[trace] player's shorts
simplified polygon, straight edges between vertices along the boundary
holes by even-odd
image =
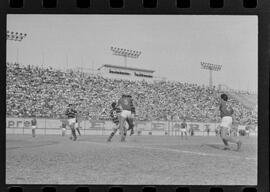
[[[75,123],[75,128],[79,128],[78,123]]]
[[[33,125],[32,128],[32,129],[36,129],[38,127]]]
[[[131,111],[125,110],[124,109],[121,113],[121,117],[125,118],[125,119],[129,118],[133,118],[132,117]]]
[[[68,119],[69,126],[70,125],[77,123],[76,122],[76,118],[72,118]]]
[[[185,129],[180,129],[180,132],[182,133],[186,132],[184,133],[187,133],[187,130]]]
[[[226,116],[222,118],[220,126],[224,128],[226,128],[231,129],[232,125],[232,117],[228,116]]]
[[[121,124],[117,123],[119,124],[113,124],[112,130],[113,129],[114,130],[118,130],[120,126],[119,125]]]

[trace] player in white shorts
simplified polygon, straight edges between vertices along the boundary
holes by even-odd
[[[75,129],[76,117],[77,111],[74,109],[73,108],[72,104],[69,104],[68,109],[67,109],[65,114],[68,116],[68,120],[69,126],[71,130],[72,136],[70,138],[74,140],[75,142],[77,138]]]
[[[242,142],[239,140],[237,140],[229,136],[230,129],[232,128],[232,116],[234,112],[231,106],[229,106],[228,101],[228,97],[226,94],[222,94],[221,97],[219,110],[220,110],[221,119],[220,130],[220,135],[225,147],[224,149],[230,149],[229,146],[228,142],[236,143],[237,145],[237,150],[239,150],[241,146]]]
[[[32,137],[35,137],[36,136],[35,131],[37,127],[37,121],[35,117],[31,120],[32,133]]]
[[[186,119],[184,119],[180,126],[181,139],[182,138],[183,140],[183,136],[185,133],[185,139],[187,139],[187,126]]]
[[[122,111],[120,115],[120,127],[121,138],[121,142],[125,141],[126,133],[127,130],[126,130],[124,125],[125,121],[127,122],[129,126],[128,130],[131,130],[130,135],[134,134],[134,121],[133,123],[135,112],[135,108],[133,104],[133,100],[131,96],[132,95],[127,95],[123,94],[121,98],[118,101],[118,106]]]

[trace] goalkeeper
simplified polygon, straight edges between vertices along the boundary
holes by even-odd
[[[128,125],[129,125],[129,129],[127,130],[131,130],[130,136],[134,134],[134,122],[135,108],[133,104],[133,100],[131,96],[132,95],[126,95],[124,93],[120,99],[119,98],[118,105],[122,111],[121,110],[120,119],[120,124],[121,138],[121,142],[125,141],[126,133],[126,129],[124,126],[125,121],[127,121]]]

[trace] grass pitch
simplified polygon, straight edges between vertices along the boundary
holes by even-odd
[[[106,142],[107,136],[80,136],[76,142],[69,140],[68,136],[63,137],[54,135],[38,135],[34,138],[29,135],[7,135],[6,140],[6,183],[9,184],[123,184],[136,184],[147,185],[151,184],[170,185],[257,185],[257,137],[241,137],[243,144],[240,151],[235,151],[236,145],[231,144],[231,150],[223,150],[223,145],[219,137],[211,136],[196,136],[190,137],[186,140],[175,136],[128,136],[126,143],[119,143],[119,136],[114,137],[111,143]]]

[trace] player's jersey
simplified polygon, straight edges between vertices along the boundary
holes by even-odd
[[[113,123],[118,124],[119,122],[119,118],[118,117],[121,111],[119,108],[115,108],[110,111],[110,116],[113,122]]]
[[[181,123],[180,128],[182,129],[186,129],[187,125],[187,123],[183,123],[185,122]]]
[[[135,107],[134,107],[132,99],[130,95],[124,95],[119,99],[118,103],[118,107],[119,105],[122,109],[123,110],[127,110],[132,112],[135,113]]]
[[[76,117],[77,111],[73,109],[69,109],[71,108],[67,109],[66,113],[65,113],[68,117],[69,119],[74,118]]]
[[[229,106],[227,102],[221,102],[220,107],[219,106],[221,118],[226,117],[224,116],[229,116],[231,117],[234,111],[233,110],[231,106]]]
[[[37,124],[37,123],[36,119],[32,119],[31,121],[31,125],[34,126],[38,125]]]

